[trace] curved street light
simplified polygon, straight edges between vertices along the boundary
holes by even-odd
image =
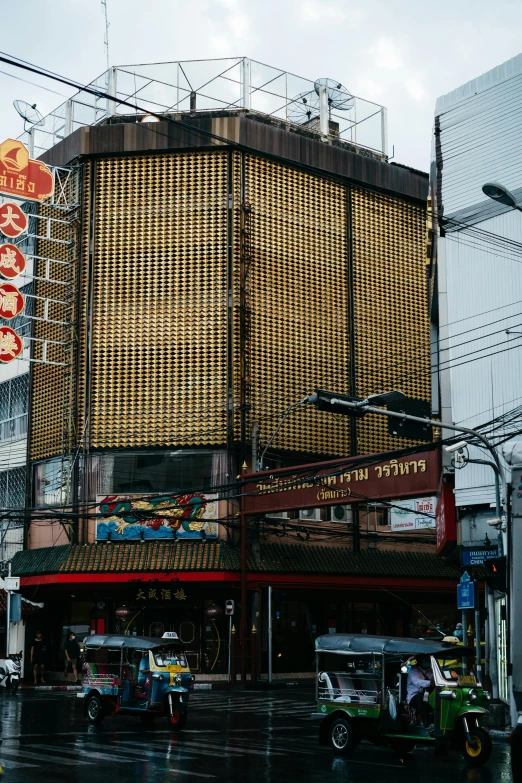
[[[522,212],[522,207],[518,205],[515,196],[504,186],[500,183],[496,182],[487,182],[481,187],[484,194],[493,200]]]

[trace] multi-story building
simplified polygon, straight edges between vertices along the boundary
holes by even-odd
[[[45,163],[71,173],[64,187],[78,193],[79,216],[54,232],[55,247],[41,239],[38,256],[62,262],[71,304],[54,308],[56,323],[35,322],[35,340],[50,340],[46,362],[33,364],[29,436],[33,514],[25,551],[14,561],[26,587],[38,584],[49,614],[49,631],[56,641],[69,624],[81,631],[123,628],[149,634],[175,628],[188,645],[194,669],[222,671],[226,661],[215,643],[221,625],[206,620],[205,608],[237,596],[239,559],[237,544],[238,476],[244,463],[254,466],[287,408],[317,387],[360,396],[397,387],[413,398],[430,401],[430,332],[426,293],[426,174],[387,161],[385,109],[355,97],[329,80],[309,81],[245,59],[113,68],[93,85],[98,94],[81,93],[58,109],[25,140]],[[454,621],[452,602],[457,569],[435,558],[433,530],[391,534],[387,506],[362,497],[356,514],[347,507],[296,514],[293,526],[274,516],[258,523],[258,549],[249,566],[249,590],[263,596],[268,574],[278,574],[280,667],[306,669],[312,661],[311,638],[327,628],[407,633],[421,623]],[[273,467],[408,448],[415,443],[390,435],[383,419],[336,416],[307,407],[290,413],[263,461]],[[58,282],[39,281],[36,294],[59,301]],[[58,339],[69,317],[73,342]],[[265,634],[266,601],[258,618]],[[397,602],[396,591],[416,594]]]
[[[519,382],[522,365],[520,318],[522,283],[519,264],[522,259],[522,220],[518,212],[487,197],[481,188],[488,182],[500,182],[520,197],[522,190],[521,172],[517,162],[521,145],[517,119],[520,110],[518,98],[522,93],[522,54],[437,99],[436,103],[431,179],[431,193],[436,228],[431,277],[431,311],[435,329],[433,338],[440,391],[440,409],[443,420],[472,428],[482,427],[485,434],[490,434],[494,443],[507,445],[520,427],[520,395]],[[454,494],[458,515],[457,534],[453,543],[462,550],[487,550],[497,544],[497,532],[487,522],[495,517],[494,473],[487,464],[470,462],[454,473]],[[498,591],[495,596],[497,629],[488,628],[497,639],[500,696],[509,701],[506,596]],[[484,452],[470,445],[467,452],[471,459],[485,460]],[[453,472],[448,459],[444,472]]]

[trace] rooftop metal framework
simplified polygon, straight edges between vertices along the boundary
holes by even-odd
[[[244,57],[162,63],[113,66],[86,87],[114,96],[115,101],[81,90],[46,116],[42,125],[31,128],[20,137],[30,150],[32,157],[38,157],[80,127],[104,123],[112,117],[127,116],[133,111],[117,101],[128,101],[137,105],[136,115],[137,121],[147,112],[170,113],[246,110],[250,113],[281,119],[291,128],[304,127],[328,136],[329,122],[338,124],[335,133],[336,138],[387,156],[386,110],[383,106],[352,95],[343,110],[329,106],[326,125],[320,125],[321,91],[316,82]],[[313,112],[302,122],[293,122],[304,95],[312,95]]]

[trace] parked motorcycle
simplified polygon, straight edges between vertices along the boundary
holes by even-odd
[[[21,674],[22,662],[22,651],[18,654],[12,653],[4,659],[0,659],[0,687],[4,688],[14,695],[17,691],[19,687]]]

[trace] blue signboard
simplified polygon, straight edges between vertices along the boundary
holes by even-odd
[[[482,566],[485,561],[499,556],[498,548],[471,548],[469,549],[461,548],[461,566]]]
[[[474,584],[468,580],[467,582],[461,582],[457,587],[457,601],[459,610],[472,609],[474,608]]]

